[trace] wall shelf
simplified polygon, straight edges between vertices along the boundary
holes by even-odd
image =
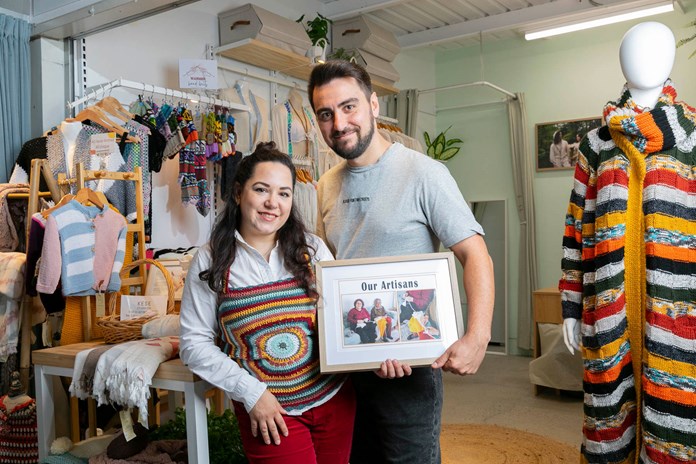
[[[238,61],[285,74],[292,77],[307,81],[311,72],[312,63],[309,58],[256,39],[245,39],[240,41],[225,45],[214,49],[214,53]],[[372,77],[373,90],[380,96],[399,93],[398,89],[378,78]]]

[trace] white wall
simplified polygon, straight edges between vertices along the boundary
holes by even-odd
[[[218,46],[218,13],[246,4],[243,0],[204,0],[91,36],[86,38],[87,68],[87,85],[91,86],[121,78],[174,89],[178,89],[178,66],[180,58],[205,59],[206,45]],[[152,201],[153,220],[152,247],[158,248],[200,245],[206,242],[214,220],[212,212],[205,219],[192,207],[182,207],[180,199],[180,189],[177,182],[178,170],[178,158],[165,162],[160,173],[154,173]],[[270,0],[257,0],[255,4],[293,20],[297,19],[303,12],[311,17],[323,5],[317,0],[299,0],[291,2],[277,2]],[[246,83],[255,94],[267,100],[270,106],[278,99],[283,99],[288,89],[250,78]],[[223,88],[232,86],[240,76],[230,72],[219,70],[218,83]],[[128,102],[138,97],[134,92],[113,92],[121,101]],[[267,71],[241,63],[239,68],[268,74]]]
[[[484,44],[482,57],[477,46],[438,53],[436,75],[439,86],[481,80],[481,59],[484,64],[484,78],[508,90],[525,93],[529,128],[529,156],[535,155],[535,124],[563,120],[599,117],[606,102],[619,98],[624,81],[618,61],[618,48],[625,32],[640,20],[531,42],[518,38]],[[437,131],[453,126],[449,135],[460,135],[465,141],[462,154],[447,164],[468,200],[504,197],[508,199],[510,262],[511,275],[509,281],[510,316],[509,323],[511,348],[516,347],[515,336],[517,328],[517,276],[519,225],[512,186],[507,117],[503,106],[490,106],[457,111],[437,112]],[[561,245],[565,216],[573,180],[573,170],[534,172],[536,216],[536,238],[540,288],[556,286],[560,277]],[[691,45],[678,50],[672,77],[681,100],[696,105],[696,89],[692,84],[696,67],[696,58],[688,59],[695,46]],[[438,107],[469,103],[496,96],[490,91],[463,89],[438,93]],[[696,7],[692,2],[688,12],[659,15],[651,19],[669,25],[678,40],[693,34],[693,27],[688,27]]]

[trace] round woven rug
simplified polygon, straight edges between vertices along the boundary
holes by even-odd
[[[477,424],[443,424],[441,436],[442,464],[542,464],[578,463],[579,459],[579,448],[536,434],[515,429],[493,425]]]

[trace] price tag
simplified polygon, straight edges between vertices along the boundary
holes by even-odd
[[[123,410],[119,412],[122,428],[126,441],[128,442],[137,436],[136,435],[133,429],[132,417],[131,417],[130,409],[128,410]]]
[[[90,155],[107,156],[117,151],[116,138],[116,134],[110,131],[109,133],[97,134],[90,136],[90,146],[89,151]]]
[[[96,294],[96,317],[104,317],[105,315],[105,295],[103,292],[99,292],[97,293]]]

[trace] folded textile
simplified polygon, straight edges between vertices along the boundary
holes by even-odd
[[[17,252],[2,252],[0,255],[0,294],[12,299],[19,299],[23,296],[25,272],[26,254]]]
[[[20,302],[23,292],[26,254],[14,252],[0,253],[0,362],[5,363],[11,354],[17,353],[17,346],[19,339],[20,315]]]
[[[73,377],[69,390],[72,395],[80,399],[87,399],[91,394],[93,389],[93,385],[96,368],[99,359],[104,352],[112,348],[110,345],[105,345],[78,352],[75,359]]]
[[[168,336],[178,336],[180,332],[180,322],[178,314],[169,314],[164,316],[155,318],[143,325],[142,330],[142,334],[143,338],[149,339]]]
[[[19,244],[19,235],[24,231],[17,231],[11,216],[8,198],[8,194],[13,193],[29,193],[29,184],[14,184],[4,183],[0,185],[0,251],[4,252],[16,250]]]
[[[139,409],[138,421],[147,428],[147,402],[150,396],[150,388],[154,374],[162,362],[177,356],[179,347],[179,340],[178,335],[158,338],[138,340],[116,345],[107,350],[100,356],[96,366],[92,394],[96,398],[99,405],[113,403],[130,408],[135,407]]]

